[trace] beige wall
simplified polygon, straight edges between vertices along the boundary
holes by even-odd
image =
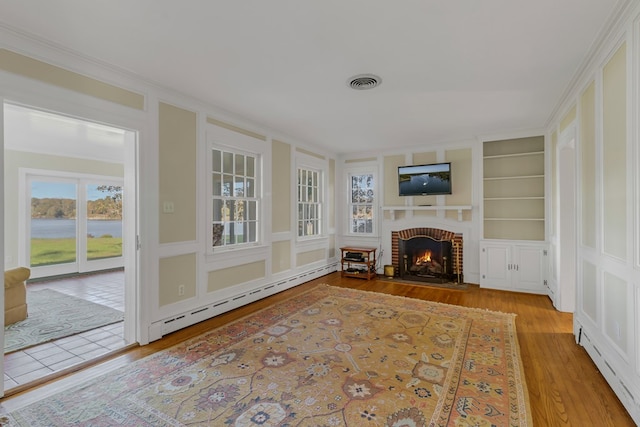
[[[404,199],[398,195],[398,181],[397,179],[398,167],[406,164],[405,155],[390,155],[384,157],[383,162],[384,167],[383,174],[385,178],[383,182],[383,204],[389,206],[404,206]]]
[[[451,206],[472,205],[473,172],[472,163],[472,151],[470,147],[465,149],[449,150],[445,151],[445,161],[451,162],[452,174],[452,194],[445,196],[445,204]],[[463,221],[471,221],[473,213],[469,210],[463,212]],[[455,220],[459,219],[456,211],[446,211],[446,217]]]
[[[473,153],[471,147],[444,151],[444,162],[452,162],[452,194],[444,196],[445,200],[444,205],[453,206],[465,205],[469,207],[472,203],[473,173],[472,162]],[[383,158],[383,206],[405,206],[406,198],[398,195],[398,183],[397,179],[398,167],[410,164],[429,164],[439,162],[437,152],[431,151],[429,152],[419,152],[411,154],[412,162],[407,162],[404,155],[388,155]],[[413,206],[429,205],[438,206],[438,196],[412,196]],[[436,210],[416,210],[411,213],[414,218],[425,217],[434,217],[438,215]],[[458,220],[458,211],[445,211],[446,219]],[[394,211],[395,220],[399,220],[407,215],[403,210]],[[472,221],[472,211],[463,211],[463,221]],[[385,211],[385,218],[390,220],[389,213]]]
[[[64,69],[5,49],[0,49],[0,69],[80,93],[119,104],[128,107],[140,110],[144,109],[145,99],[143,95]]]
[[[336,214],[331,214],[336,211],[336,169],[336,163],[335,159],[329,159],[328,171],[329,171],[327,195],[328,197],[328,207],[327,211],[329,212],[328,223],[329,231],[328,229],[329,244],[327,256],[328,258],[332,258],[336,256],[335,237],[335,232],[331,231],[336,229]]]
[[[274,274],[286,271],[291,269],[291,240],[285,240],[272,243],[272,271]]]
[[[245,135],[259,140],[266,141],[267,137],[263,135],[234,125],[220,120],[218,120],[212,117],[207,117],[206,121],[210,124],[221,127],[225,129]]]
[[[334,159],[329,159],[328,170],[328,177],[327,182],[328,186],[327,191],[327,212],[334,212],[336,208],[335,200],[336,188],[336,163]],[[327,219],[328,226],[330,230],[336,227],[335,216],[330,215]]]
[[[622,45],[604,68],[603,73],[603,207],[604,215],[603,222],[604,252],[621,259],[626,259],[626,251],[627,239],[629,235],[626,224],[626,209],[627,205],[626,194],[626,165],[627,155],[626,146],[627,142],[626,135],[626,45]]]
[[[274,233],[291,231],[291,190],[292,182],[291,159],[291,145],[280,141],[272,140],[272,203],[273,207],[272,226],[272,230]]]
[[[326,250],[322,249],[315,250],[297,253],[296,262],[297,267],[299,267],[326,259]]]
[[[161,307],[178,301],[194,297],[197,292],[197,278],[196,280],[197,264],[196,260],[197,255],[194,253],[159,259],[159,304]],[[181,285],[185,287],[185,292],[183,296],[179,296],[179,289]]]
[[[208,284],[207,291],[211,292],[224,289],[232,286],[260,279],[266,277],[266,265],[264,261],[255,262],[217,270],[208,273]]]
[[[164,103],[159,104],[159,204],[160,220],[159,239],[160,243],[171,243],[195,240],[197,226],[196,217],[196,178],[197,117],[196,113]],[[171,203],[174,209],[173,213],[163,213],[164,203]]]

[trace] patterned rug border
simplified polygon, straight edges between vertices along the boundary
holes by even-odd
[[[452,307],[454,308],[482,313],[490,313],[498,315],[512,316],[515,319],[518,315],[515,313],[498,311],[477,307],[469,307],[452,304],[420,299],[406,296],[390,294],[382,292],[366,290],[361,290],[334,286],[327,284],[319,284],[305,292],[309,292],[319,287],[327,286],[326,287],[362,293],[378,294],[397,299],[404,299],[436,305]],[[411,284],[409,283],[395,282],[399,284]]]
[[[87,388],[98,383],[106,376],[118,376],[129,370],[136,369],[143,364],[156,362],[169,353],[176,351],[191,360],[201,357],[198,344],[219,335],[220,330],[224,330],[229,338],[226,342],[219,341],[215,352],[238,343],[257,332],[253,330],[241,330],[237,327],[249,319],[271,310],[275,312],[270,318],[277,322],[277,311],[284,311],[285,315],[290,315],[300,312],[319,301],[331,295],[332,291],[336,291],[338,296],[358,299],[366,297],[362,295],[382,295],[392,300],[409,302],[434,307],[449,307],[461,313],[462,318],[466,312],[501,317],[507,327],[505,335],[510,338],[509,345],[505,346],[513,362],[513,379],[518,385],[516,390],[519,407],[519,424],[513,424],[520,426],[532,426],[531,412],[529,408],[529,396],[515,323],[516,314],[491,310],[477,307],[466,307],[374,291],[368,291],[334,286],[322,283],[278,301],[268,306],[250,313],[181,342],[107,373],[99,375],[60,393],[68,393]],[[305,296],[318,291],[323,294],[303,305],[295,311],[287,311],[287,305],[305,298]],[[237,332],[234,336],[233,331]]]
[[[406,285],[411,285],[421,287],[430,287],[434,288],[451,290],[456,291],[465,291],[469,289],[469,285],[473,285],[472,284],[465,282],[460,283],[450,282],[441,283],[415,280],[404,279],[397,277],[390,278],[383,275],[379,275],[376,280],[384,282],[401,284]]]

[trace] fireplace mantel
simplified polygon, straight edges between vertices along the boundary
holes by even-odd
[[[395,220],[395,211],[411,211],[426,210],[435,211],[456,210],[458,214],[458,221],[463,221],[462,212],[468,210],[472,210],[472,206],[470,205],[451,206],[447,205],[433,205],[429,206],[382,206],[383,211],[390,211],[390,220]]]

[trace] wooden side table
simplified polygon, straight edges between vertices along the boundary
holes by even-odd
[[[349,277],[362,278],[368,280],[377,277],[376,269],[376,248],[362,247],[341,247],[341,277]]]

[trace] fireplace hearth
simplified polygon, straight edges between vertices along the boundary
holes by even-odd
[[[462,235],[445,230],[428,228],[414,228],[392,232],[392,263],[395,267],[394,275],[405,280],[438,283],[456,282],[463,283],[462,256]]]

